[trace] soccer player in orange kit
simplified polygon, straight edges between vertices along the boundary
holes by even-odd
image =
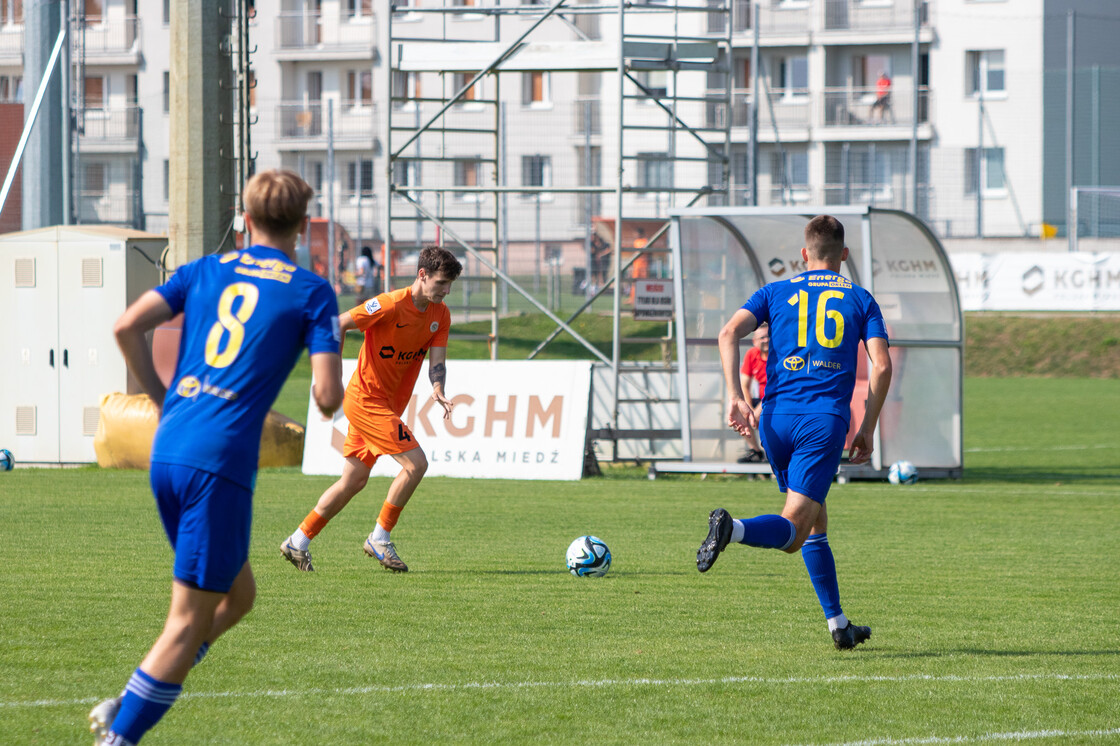
[[[412,286],[381,294],[339,316],[340,330],[360,329],[365,335],[356,370],[347,387],[343,407],[350,424],[343,452],[346,458],[340,479],[325,491],[314,508],[281,547],[282,554],[301,571],[313,571],[309,543],[366,485],[372,466],[381,455],[389,455],[403,467],[392,483],[376,524],[363,545],[365,553],[393,572],[407,572],[407,566],[399,557],[389,535],[403,509],[424,476],[428,464],[424,452],[401,417],[411,397],[424,357],[429,354],[429,378],[433,387],[432,398],[444,409],[444,418],[449,420],[453,404],[444,394],[446,375],[446,350],[451,316],[443,301],[463,268],[453,254],[442,247],[427,247],[419,255],[417,276]]]

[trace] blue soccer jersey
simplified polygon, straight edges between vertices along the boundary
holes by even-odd
[[[312,354],[340,352],[337,298],[327,282],[292,262],[282,251],[256,244],[248,249],[205,257],[179,268],[169,281],[155,289],[176,313],[185,312],[175,374],[164,402],[162,415],[152,448],[151,461],[193,467],[220,476],[251,489],[256,474],[263,421],[304,347]]]
[[[879,305],[869,293],[837,273],[826,270],[811,270],[784,281],[771,283],[757,290],[742,308],[752,313],[759,323],[770,323],[770,348],[767,364],[767,383],[763,403],[764,411],[770,414],[837,414],[847,422],[850,418],[850,405],[855,383],[859,342],[874,337],[888,338]]]

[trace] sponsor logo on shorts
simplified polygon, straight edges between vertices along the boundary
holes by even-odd
[[[433,333],[437,331],[439,327],[439,323],[437,322],[432,322],[430,325],[430,332],[434,332]]]
[[[783,367],[788,370],[793,371],[799,371],[803,369],[805,365],[805,360],[798,356],[791,356],[783,359]]]
[[[188,375],[182,378],[176,388],[178,395],[184,398],[192,398],[198,395],[201,389],[201,384],[200,380],[193,376]]]
[[[376,298],[372,298],[365,303],[364,308],[367,314],[372,314],[380,310],[381,306],[379,302]]]

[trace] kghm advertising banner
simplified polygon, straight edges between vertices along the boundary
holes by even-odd
[[[951,254],[950,258],[957,280],[963,310],[1034,311],[1120,311],[1120,253],[1103,252],[1049,253],[1008,253],[999,254],[965,253]]]
[[[430,461],[427,476],[526,479],[577,480],[582,474],[592,371],[591,361],[448,361],[446,394],[455,404],[450,420],[444,420],[442,407],[432,399],[426,362],[402,418]],[[302,469],[305,474],[340,475],[344,461],[342,451],[349,424],[341,408],[330,422],[323,419],[310,396]],[[382,456],[371,471],[373,476],[395,476],[400,468],[392,456]],[[356,359],[343,360],[343,379],[348,382],[356,369]]]

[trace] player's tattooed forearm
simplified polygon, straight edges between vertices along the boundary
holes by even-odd
[[[444,385],[446,380],[446,366],[444,363],[441,363],[430,366],[429,375],[430,382],[434,385],[437,383]]]

